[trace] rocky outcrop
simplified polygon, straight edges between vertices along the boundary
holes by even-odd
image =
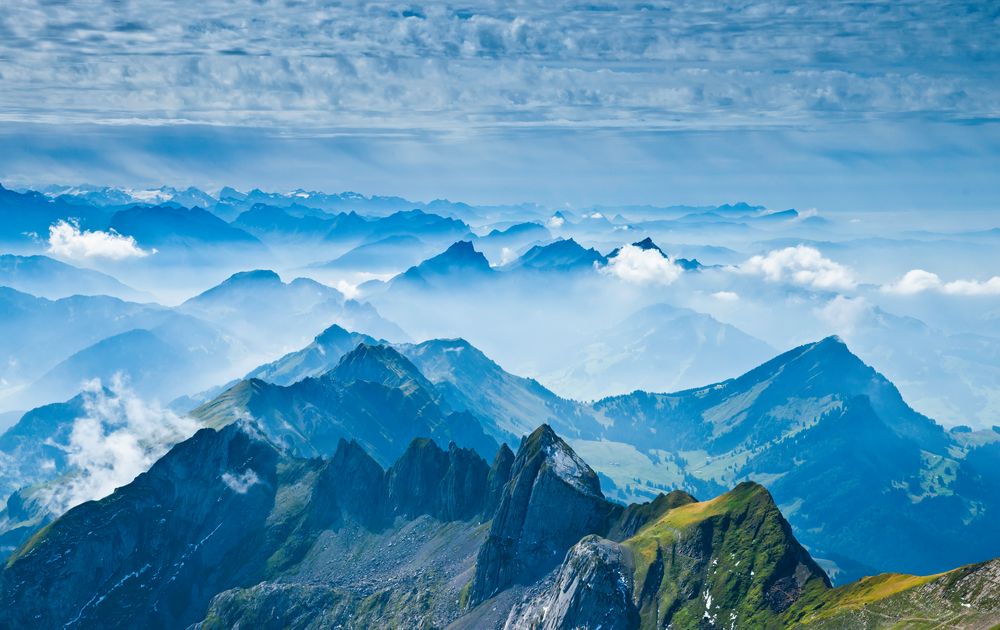
[[[441,483],[449,466],[448,455],[435,445],[432,440],[424,438],[412,441],[407,449],[397,462],[387,471],[387,506],[392,516],[398,515],[408,517],[439,510],[439,500],[441,489]]]
[[[515,455],[504,442],[500,447],[495,457],[487,477],[487,494],[484,507],[484,515],[488,518],[492,518],[501,501],[505,487],[510,479]]]
[[[570,630],[578,628],[600,628],[604,630],[629,630],[639,627],[639,613],[633,601],[632,567],[627,549],[616,543],[596,536],[588,536],[572,547],[560,568],[552,585],[538,596],[512,609],[505,625],[505,630]]]
[[[246,589],[234,589],[223,592],[213,599],[206,618],[193,626],[191,630],[227,630],[238,628],[305,630],[309,628],[332,628],[341,627],[352,619],[352,610],[359,602],[348,593],[321,586],[265,582]]]
[[[355,442],[341,441],[331,461],[293,459],[282,454],[252,425],[237,422],[218,431],[206,428],[170,451],[147,472],[103,500],[79,505],[42,531],[16,552],[0,578],[1,627],[129,627],[137,614],[148,628],[183,627],[202,618],[209,599],[219,592],[276,575],[298,566],[317,539],[329,530],[378,532],[390,528],[398,517],[411,520],[426,514],[440,521],[470,519],[482,513],[489,467],[475,452],[452,445],[446,452],[429,439],[415,440],[398,463],[386,472]]]
[[[412,442],[406,452],[387,472],[387,489],[386,504],[391,511],[390,516],[401,515],[412,518],[421,514],[427,514],[443,520],[465,520],[482,512],[489,469],[484,461],[472,450],[459,448],[453,442],[446,453],[430,439],[417,439]]]
[[[459,448],[452,442],[449,446],[448,457],[449,465],[439,489],[439,507],[432,514],[443,521],[467,520],[483,513],[489,469],[485,461],[472,450]]]
[[[331,459],[319,473],[311,501],[311,506],[315,513],[327,515],[318,519],[319,523],[328,526],[346,517],[350,517],[369,527],[376,528],[381,524],[385,508],[384,501],[384,479],[385,473],[379,464],[356,442],[342,439]]]
[[[477,557],[476,571],[470,592],[470,603],[476,605],[514,583],[530,583],[553,569],[563,558],[568,549],[587,534],[605,533],[622,508],[605,500],[596,475],[549,426],[543,425],[522,441],[512,468],[511,479],[506,485],[487,538]]]

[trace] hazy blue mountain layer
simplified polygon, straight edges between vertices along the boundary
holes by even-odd
[[[0,286],[6,286],[22,292],[49,299],[57,299],[74,295],[105,295],[131,301],[149,301],[149,296],[123,284],[111,276],[94,270],[76,267],[43,255],[21,256],[3,253],[0,257]]]

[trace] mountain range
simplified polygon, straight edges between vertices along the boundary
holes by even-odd
[[[784,628],[983,627],[1000,625],[1000,546],[994,528],[1000,506],[1000,426],[995,426],[997,355],[993,226],[985,215],[962,231],[936,232],[909,215],[902,231],[888,215],[840,216],[752,206],[546,208],[532,204],[491,206],[355,194],[78,186],[18,192],[0,186],[0,424],[0,529],[0,628],[57,627]]]
[[[242,418],[254,418],[266,439],[300,457],[328,456],[341,438],[357,440],[383,467],[391,464],[414,438],[423,436],[472,448],[488,459],[499,443],[515,447],[537,418],[553,426],[599,471],[606,494],[619,501],[647,500],[668,489],[680,488],[697,495],[714,495],[748,479],[764,483],[783,509],[796,534],[837,583],[884,570],[930,573],[1000,555],[989,532],[1000,501],[1000,480],[994,472],[1000,459],[1000,433],[947,431],[909,408],[889,381],[856,358],[839,339],[832,338],[791,350],[738,377],[711,386],[669,394],[636,392],[587,405],[561,398],[534,381],[511,375],[465,340],[438,340],[392,347],[333,326],[303,349],[257,369],[191,412],[201,426],[220,428]],[[67,411],[60,422],[71,426],[74,416]]]
[[[887,625],[920,612],[928,619],[985,627],[1000,620],[1000,601],[984,587],[998,576],[995,561],[927,578],[886,574],[832,590],[823,571],[797,541],[765,488],[748,482],[704,503],[680,491],[626,507],[605,500],[596,473],[546,425],[523,439],[516,454],[501,446],[491,465],[474,452],[451,444],[446,450],[427,439],[415,439],[388,468],[379,465],[358,443],[341,439],[328,459],[296,459],[267,440],[252,423],[238,422],[217,430],[205,429],[176,446],[147,472],[106,498],[74,508],[33,537],[10,558],[0,576],[1,615],[10,626],[130,627],[141,617],[146,627],[370,627],[539,628],[558,627],[623,628],[776,627],[795,624],[821,628],[855,624],[877,609]]]
[[[798,535],[838,582],[888,568],[924,574],[999,555],[987,533],[1000,503],[1000,486],[990,473],[1000,451],[1000,434],[993,432],[948,432],[907,406],[891,383],[853,355],[839,339],[829,338],[782,354],[739,377],[710,386],[668,394],[635,393],[599,400],[591,406],[560,398],[535,381],[511,375],[465,340],[439,340],[396,346],[425,380],[414,378],[442,407],[474,417],[484,433],[497,442],[516,447],[518,436],[528,433],[533,419],[542,419],[567,436],[601,474],[608,492],[620,501],[650,498],[663,489],[682,488],[697,494],[715,494],[744,480],[763,481],[781,504]],[[333,368],[338,357],[332,352],[300,374],[282,373],[285,381]],[[927,549],[933,539],[949,541],[932,552]],[[399,357],[387,351],[380,359],[402,363]],[[982,531],[982,536],[965,537],[967,531]],[[294,365],[299,359],[291,354],[286,363]],[[282,371],[281,362],[267,369]],[[891,513],[893,527],[884,525]],[[816,485],[817,475],[828,481]]]

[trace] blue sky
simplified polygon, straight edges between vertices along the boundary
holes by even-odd
[[[0,180],[12,185],[51,183],[238,185],[283,189],[301,187],[490,201],[537,200],[545,203],[723,201],[739,198],[786,206],[946,207],[950,199],[985,209],[1000,204],[1000,187],[991,175],[1000,167],[1000,52],[995,45],[1000,9],[995,3],[905,2],[651,2],[647,3],[489,2],[449,4],[253,2],[45,2],[14,0],[0,8],[0,137],[7,149],[0,157]]]

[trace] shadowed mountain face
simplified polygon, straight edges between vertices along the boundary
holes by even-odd
[[[179,395],[195,384],[206,384],[205,374],[199,374],[201,368],[206,366],[206,357],[186,352],[183,346],[176,345],[147,330],[137,329],[109,337],[67,358],[35,382],[21,397],[35,404],[47,400],[69,398],[79,391],[83,383],[96,377],[107,383],[117,374],[127,375],[130,385],[145,395],[170,399]],[[225,343],[217,338],[218,351],[225,352]]]
[[[32,191],[21,193],[0,186],[0,242],[11,244],[20,244],[29,243],[37,237],[45,238],[51,225],[60,220],[75,219],[82,229],[104,228],[111,212],[84,204],[74,204],[62,199],[52,199],[38,192]]]
[[[20,488],[32,485],[44,479],[41,473],[48,467],[44,462],[51,462],[51,469],[57,473],[65,467],[67,459],[65,449],[73,424],[65,420],[77,417],[84,413],[84,395],[79,395],[66,402],[47,405],[37,408],[23,415],[17,423],[0,436],[0,461],[2,465],[2,485],[0,491],[5,497]]]
[[[207,391],[199,399],[207,402],[194,412],[200,422],[218,427],[241,417],[259,417],[278,443],[304,455],[328,455],[342,435],[359,439],[384,465],[392,461],[413,437],[425,435],[445,444],[452,440],[478,450],[485,458],[492,458],[498,442],[519,443],[518,435],[529,432],[531,418],[547,418],[559,427],[588,426],[584,407],[557,397],[532,381],[508,374],[472,346],[461,340],[439,340],[399,347],[418,363],[422,370],[391,348],[375,345],[374,339],[333,326],[319,335],[307,347],[253,370],[244,381]],[[57,514],[46,497],[77,480],[80,470],[65,465],[68,436],[78,420],[93,413],[84,411],[79,397],[69,404],[50,405],[27,414],[21,424],[33,427],[34,418],[47,417],[46,432],[11,430],[10,439],[19,446],[0,455],[9,483],[4,495],[20,490],[0,517],[4,554]],[[189,410],[198,403],[178,401],[177,409]],[[160,387],[170,385],[161,378],[151,382]],[[500,488],[494,488],[491,501],[496,502]],[[193,366],[186,374],[190,377],[197,373]],[[151,446],[166,449],[171,443]],[[144,385],[140,378],[133,385]]]
[[[511,258],[526,248],[537,244],[549,242],[553,237],[548,229],[536,223],[529,222],[515,224],[503,229],[493,229],[486,235],[475,239],[474,243],[476,248],[481,251],[495,264],[503,264],[511,260]]]
[[[704,442],[708,453],[722,453],[738,446],[748,447],[775,439],[787,431],[816,420],[817,414],[807,412],[826,411],[845,399],[863,395],[870,400],[874,410],[881,415],[899,437],[918,441],[939,453],[947,446],[947,435],[938,425],[908,407],[890,382],[854,356],[839,339],[832,337],[787,352],[739,377],[718,384],[674,394],[643,394],[609,398],[598,402],[596,407],[619,419],[627,408],[638,412],[655,399],[668,404],[671,412],[644,418],[652,422],[670,422],[676,430],[654,440],[659,444],[674,446],[676,451],[690,445],[689,434]],[[786,404],[791,397],[814,407],[784,417],[773,413],[775,406]],[[615,435],[623,435],[634,429],[648,433],[652,425],[642,425],[637,416],[632,425],[616,422]]]
[[[406,235],[388,236],[373,242],[363,243],[332,260],[311,265],[316,268],[350,271],[351,270],[375,273],[396,272],[416,264],[432,251],[432,247],[417,237]]]
[[[384,243],[383,253],[391,253],[394,245],[402,245],[397,239],[410,239],[423,244],[424,254],[429,244],[436,246],[467,236],[470,232],[469,226],[457,219],[415,209],[402,210],[383,217],[363,217],[354,211],[333,213],[297,202],[286,205],[273,205],[274,198],[267,203],[257,203],[238,215],[232,225],[248,232],[271,246],[280,247],[323,244],[356,245],[358,255],[349,256],[334,266],[344,268],[360,264],[365,269],[373,271],[371,267],[363,266],[368,262],[378,262],[373,258],[365,258],[363,246]],[[371,255],[378,250],[367,250]]]
[[[366,233],[369,223],[355,213],[334,215],[302,206],[291,206],[283,208],[259,203],[241,213],[231,224],[249,233],[268,244],[289,243],[298,243],[350,237]]]
[[[303,278],[296,279],[287,284],[282,281],[276,272],[260,269],[251,271],[236,273],[222,283],[186,301],[183,308],[202,313],[211,313],[215,311],[224,311],[230,314],[245,313],[252,307],[261,307],[272,299],[283,299],[291,301],[291,309],[296,310],[307,309],[327,301],[343,301],[343,293],[314,281]],[[277,309],[280,305],[272,305],[271,309]]]
[[[437,388],[443,398],[451,407],[472,413],[480,419],[486,432],[498,439],[514,445],[540,421],[550,424],[564,435],[598,435],[601,429],[591,412],[578,403],[560,398],[534,380],[511,375],[464,339],[449,340],[431,340],[418,344],[402,344],[399,348]]]
[[[17,627],[126,628],[140,617],[147,628],[321,627],[590,628],[698,628],[727,622],[735,627],[779,627],[796,622],[827,628],[856,618],[858,606],[877,607],[887,624],[926,609],[931,619],[947,614],[974,624],[998,619],[1000,604],[984,586],[996,577],[995,562],[929,578],[887,575],[835,589],[797,541],[766,490],[749,482],[706,503],[678,493],[626,508],[604,501],[594,472],[546,425],[524,439],[517,455],[501,454],[491,468],[473,452],[452,445],[445,451],[427,439],[415,439],[392,466],[384,470],[357,442],[340,440],[330,459],[295,459],[274,446],[250,423],[236,423],[217,431],[206,428],[175,447],[145,473],[107,498],[71,510],[15,552],[0,575],[0,596],[5,624]],[[495,511],[487,499],[494,487],[503,487]]]
[[[668,254],[661,249],[651,238],[648,237],[640,241],[632,243],[632,246],[645,251],[652,251],[657,253],[665,259],[669,258]],[[672,261],[685,271],[696,271],[704,267],[697,259],[675,258]],[[616,249],[608,254],[607,259],[609,260],[619,255],[621,249]]]
[[[494,516],[488,536],[477,557],[476,574],[470,592],[470,604],[479,604],[513,584],[529,584],[545,575],[555,567],[570,546],[585,535],[606,532],[621,513],[621,507],[606,500],[601,492],[597,476],[548,426],[544,425],[523,440],[512,466],[511,476]]]
[[[557,396],[536,381],[508,373],[479,350],[463,339],[435,339],[416,344],[399,344],[393,347],[413,363],[422,375],[430,382],[442,402],[451,409],[473,414],[482,425],[484,431],[498,441],[516,445],[521,437],[532,430],[535,422],[545,421],[567,436],[595,436],[602,430],[594,418],[594,414],[584,406]],[[376,341],[366,335],[351,333],[336,325],[325,331],[306,347],[253,370],[246,377],[280,385],[288,385],[308,377],[319,376],[337,366],[343,357],[361,343],[376,345]]]
[[[243,417],[254,418],[271,441],[299,456],[329,455],[341,438],[355,439],[381,463],[388,464],[399,456],[410,440],[419,436],[431,437],[445,444],[451,441],[474,448],[484,456],[493,458],[498,443],[484,433],[479,422],[468,413],[455,412],[442,405],[434,386],[402,355],[388,347],[361,345],[342,358],[335,368],[318,377],[305,379],[285,387],[254,379],[241,382],[211,401],[192,411],[192,415],[206,426],[221,427]]]
[[[127,627],[141,616],[148,627],[183,627],[204,618],[211,597],[228,588],[255,584],[271,576],[291,576],[296,598],[308,593],[307,583],[331,562],[345,562],[338,550],[410,540],[399,548],[404,557],[352,553],[345,566],[358,576],[381,566],[381,573],[368,573],[368,582],[346,581],[333,593],[359,604],[377,577],[391,587],[390,573],[397,572],[396,582],[417,581],[430,567],[420,553],[442,552],[441,541],[457,544],[465,537],[474,548],[489,466],[472,452],[452,446],[445,452],[428,440],[415,440],[392,467],[385,471],[354,442],[341,441],[329,460],[295,460],[283,455],[248,425],[233,424],[217,432],[206,428],[176,447],[146,473],[102,501],[83,504],[48,527],[18,553],[0,579],[7,621],[20,628],[28,619],[43,626]],[[426,583],[443,587],[442,576],[427,572]],[[347,576],[325,571],[327,585]],[[56,546],[70,549],[52,561]],[[454,598],[444,597],[448,608],[455,614]],[[447,572],[462,568],[457,565],[441,567]],[[58,582],[47,581],[57,573],[64,577]],[[328,611],[313,609],[314,616]]]

